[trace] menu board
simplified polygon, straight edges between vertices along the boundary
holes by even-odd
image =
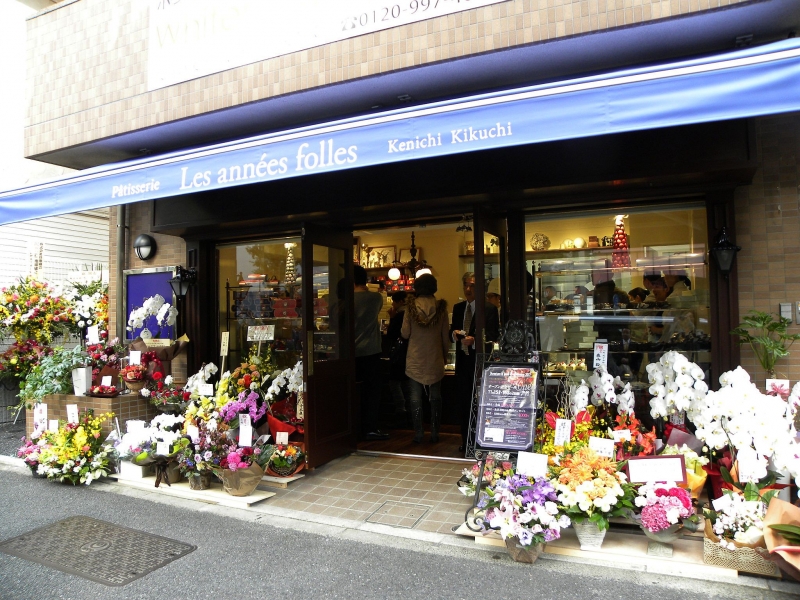
[[[537,372],[535,368],[519,365],[509,366],[493,365],[485,369],[481,386],[476,437],[479,447],[523,451],[532,447],[535,428],[535,418],[537,403]]]

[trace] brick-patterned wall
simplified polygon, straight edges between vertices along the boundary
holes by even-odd
[[[26,64],[28,112],[25,131],[25,153],[28,157],[162,123],[292,92],[487,51],[593,32],[737,4],[748,0],[512,0],[357,37],[244,66],[147,93],[148,14],[145,3],[132,0],[81,0],[53,8],[29,20]]]
[[[122,433],[126,431],[125,423],[129,420],[142,420],[149,421],[159,413],[146,399],[140,398],[134,393],[120,395],[114,398],[98,398],[85,396],[61,395],[46,396],[42,403],[47,405],[47,420],[57,419],[66,421],[67,417],[66,405],[76,404],[81,414],[87,409],[92,409],[95,415],[111,412],[117,417]],[[26,434],[29,438],[33,430],[34,419],[33,410],[26,408]],[[103,435],[108,435],[114,427],[113,420],[108,420],[102,424]]]
[[[186,253],[184,240],[179,237],[150,232],[150,202],[141,202],[127,205],[126,252],[126,263],[122,269],[133,269],[150,267],[186,265]],[[110,212],[109,235],[109,304],[110,308],[109,319],[109,332],[116,332],[117,316],[116,312],[117,280],[117,208],[112,208]],[[133,248],[133,242],[142,232],[150,235],[156,240],[157,248],[154,258],[145,262],[137,257]],[[176,381],[182,382],[187,380],[187,365],[185,352],[172,361],[172,374]],[[122,315],[123,320],[127,321],[127,315]]]
[[[780,302],[800,302],[800,113],[759,118],[756,123],[759,168],[751,186],[737,188],[735,199],[737,242],[743,249],[737,256],[738,269],[740,314],[744,315],[750,310],[757,310],[778,315]],[[792,348],[789,358],[778,361],[776,368],[777,377],[790,379],[793,383],[800,379],[800,342]],[[759,385],[763,385],[765,376],[749,346],[742,346],[742,365]],[[800,333],[800,328],[793,319],[790,333]]]

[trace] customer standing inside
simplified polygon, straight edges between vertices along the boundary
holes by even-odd
[[[474,375],[477,351],[475,336],[475,273],[467,272],[462,277],[462,281],[465,301],[456,304],[453,308],[450,336],[452,341],[457,343],[455,376],[458,410],[460,417],[462,444],[458,451],[462,452],[466,449],[473,390]],[[499,337],[499,312],[495,306],[487,303],[485,311],[485,323],[484,332],[487,342],[496,342]],[[479,351],[486,351],[482,347]]]
[[[362,266],[354,265],[355,350],[356,380],[361,386],[361,427],[364,438],[368,440],[378,440],[387,439],[388,435],[379,430],[380,403],[381,395],[380,363],[381,355],[381,335],[378,317],[383,305],[383,296],[376,292],[369,291],[367,287],[367,272]]]
[[[408,346],[405,372],[409,379],[410,396],[409,401],[414,431],[413,443],[421,443],[424,437],[422,398],[427,388],[431,409],[431,433],[430,440],[433,444],[439,441],[439,430],[442,404],[441,385],[450,344],[448,322],[447,303],[444,299],[437,300],[434,295],[438,288],[437,281],[432,274],[423,274],[414,281],[415,296],[408,299],[401,331],[402,338],[408,339]]]
[[[390,374],[388,383],[394,409],[394,419],[404,425],[408,416],[407,398],[409,397],[408,384],[409,379],[406,375],[404,366],[397,367],[393,364],[390,369]],[[390,318],[386,333],[386,345],[391,353],[391,349],[400,337],[406,308],[407,291],[398,291],[391,295],[392,307],[388,310]]]

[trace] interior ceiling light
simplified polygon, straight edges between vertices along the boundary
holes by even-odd
[[[408,94],[402,94],[397,96],[397,99],[402,102],[407,102],[411,100],[411,96]]]

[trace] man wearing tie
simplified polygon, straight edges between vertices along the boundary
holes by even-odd
[[[465,301],[455,304],[453,308],[452,319],[450,330],[451,339],[457,344],[455,370],[457,402],[461,428],[462,444],[458,451],[463,452],[466,447],[473,388],[476,359],[475,320],[475,273],[469,272],[463,275],[462,279]],[[499,337],[499,312],[496,306],[485,302],[485,327],[484,331],[487,344],[497,341]]]

